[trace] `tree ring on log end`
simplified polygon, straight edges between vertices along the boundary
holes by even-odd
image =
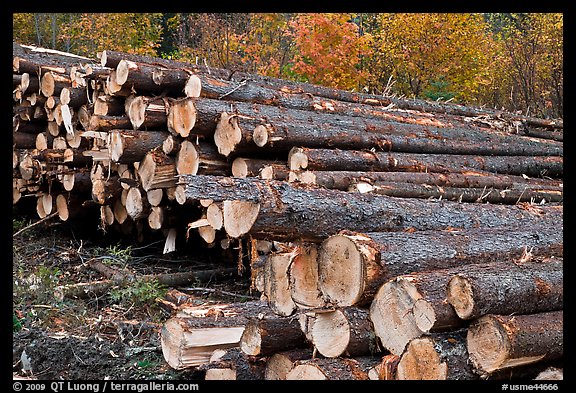
[[[258,322],[250,321],[252,322],[247,323],[240,341],[240,347],[242,351],[248,355],[255,356],[260,354],[262,342],[262,338],[259,330],[259,326]]]
[[[319,288],[326,299],[341,306],[349,306],[353,305],[360,300],[364,291],[365,283],[366,269],[362,254],[357,248],[355,243],[345,236],[335,235],[324,241],[320,250],[318,261]]]
[[[508,358],[510,350],[510,344],[506,332],[502,330],[500,325],[490,314],[477,319],[470,326],[467,333],[467,345],[470,359],[476,368],[482,370],[483,372],[490,373],[501,368]]]
[[[339,309],[328,313],[321,313],[317,315],[312,329],[313,343],[315,347],[323,356],[330,357],[336,357],[341,355],[345,352],[350,340],[350,326],[347,319]]]
[[[327,380],[327,377],[319,368],[312,364],[297,364],[286,376],[286,380]]]
[[[469,319],[473,311],[474,307],[473,291],[470,282],[466,279],[457,275],[451,278],[447,286],[447,300],[452,306],[459,317],[463,319]]]
[[[236,115],[225,112],[222,112],[214,133],[214,142],[218,148],[218,152],[224,156],[228,156],[242,140],[242,133],[237,121]]]
[[[238,238],[249,232],[257,218],[260,210],[260,204],[246,201],[223,201],[223,216],[225,232],[232,238]]]
[[[253,135],[253,140],[255,144],[259,147],[261,147],[265,146],[268,142],[268,130],[266,126],[262,124],[260,124],[254,128]]]
[[[398,364],[397,373],[397,378],[405,380],[446,380],[448,369],[446,362],[442,362],[437,352],[434,347],[434,343],[425,338],[418,338],[411,341],[401,358]]]

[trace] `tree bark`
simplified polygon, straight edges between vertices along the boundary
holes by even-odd
[[[473,170],[478,170],[500,174],[517,175],[524,175],[534,177],[563,177],[563,157],[559,156],[478,156],[431,154],[392,153],[348,150],[303,148],[295,147],[289,152],[288,161],[291,170],[312,170],[335,171],[341,170],[364,171],[400,171],[448,173],[446,172],[463,173]]]
[[[107,144],[111,160],[118,163],[129,164],[140,161],[145,158],[146,154],[152,150],[162,146],[164,141],[169,133],[162,131],[153,131],[114,129],[109,132]]]
[[[460,318],[468,320],[475,319],[487,314],[500,314],[504,315],[523,314],[563,310],[563,257],[548,258],[543,261],[537,261],[531,260],[533,255],[529,252],[526,256],[526,260],[515,264],[510,264],[503,270],[501,264],[474,265],[451,278],[447,287],[447,300],[453,307],[456,313]]]
[[[152,150],[147,153],[140,163],[138,170],[138,175],[142,186],[145,191],[156,188],[169,188],[177,185],[178,175],[177,173],[175,159],[171,156],[164,154],[160,144],[158,148]]]
[[[471,363],[480,375],[488,375],[501,370],[561,358],[563,354],[563,311],[552,311],[539,313],[522,315],[507,315],[487,314],[473,321],[468,328],[467,339],[467,345]]]

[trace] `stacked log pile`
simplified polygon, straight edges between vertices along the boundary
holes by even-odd
[[[518,375],[536,376],[548,366],[562,367],[563,167],[562,122],[479,108],[362,94],[163,59],[106,51],[94,59],[13,43],[13,204],[33,196],[38,217],[80,218],[94,212],[95,225],[144,241],[147,232],[165,235],[165,253],[176,250],[176,238],[197,234],[206,247],[237,248],[249,267],[252,286],[260,300],[207,311],[178,303],[161,331],[164,359],[174,368],[200,367],[209,379],[449,379],[512,378]]]

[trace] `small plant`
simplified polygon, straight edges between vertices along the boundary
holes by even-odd
[[[22,323],[21,319],[16,315],[16,312],[13,312],[13,332],[17,332],[21,330],[23,326]]]
[[[155,298],[162,297],[166,294],[168,288],[154,280],[141,280],[110,291],[110,297],[112,301],[116,302],[133,304],[137,306],[144,306],[152,304],[155,304]]]

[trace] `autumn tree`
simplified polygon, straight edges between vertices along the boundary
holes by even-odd
[[[353,22],[354,14],[336,13],[303,13],[295,16],[290,22],[292,36],[296,53],[292,67],[292,71],[304,80],[311,83],[349,90],[358,90],[364,86],[367,75],[366,71],[361,69],[362,58],[369,55],[369,49],[370,35],[360,35],[359,26]]]
[[[390,77],[395,80],[395,93],[412,97],[432,99],[447,99],[454,98],[460,102],[469,102],[474,100],[478,93],[488,82],[492,51],[486,24],[481,14],[461,13],[396,13],[392,14],[380,14],[380,27],[374,35],[374,57],[370,65],[372,89],[381,91]]]

